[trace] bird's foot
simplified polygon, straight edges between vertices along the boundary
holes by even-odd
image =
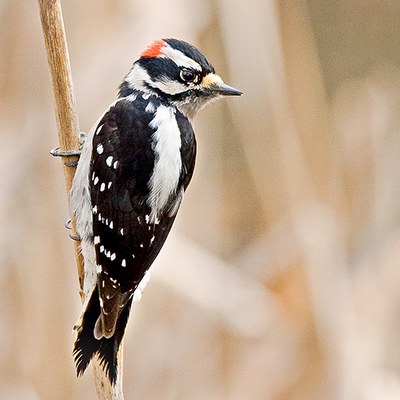
[[[72,240],[77,241],[81,241],[81,237],[78,235],[69,234],[69,236]],[[72,229],[71,224],[71,219],[68,219],[65,223],[65,228],[69,230],[71,230]]]

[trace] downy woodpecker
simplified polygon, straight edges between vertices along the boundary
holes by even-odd
[[[205,57],[193,46],[183,41],[174,39],[164,39],[153,42],[133,65],[120,86],[118,97],[92,127],[83,146],[71,192],[71,211],[75,217],[77,231],[81,240],[81,249],[84,260],[84,286],[85,300],[82,313],[76,327],[77,337],[74,347],[74,354],[78,375],[83,373],[93,356],[98,356],[113,384],[117,375],[117,353],[123,337],[132,301],[140,297],[145,283],[148,279],[148,270],[165,242],[193,173],[196,153],[196,142],[191,122],[197,111],[212,100],[225,95],[240,95],[241,92],[225,84]]]

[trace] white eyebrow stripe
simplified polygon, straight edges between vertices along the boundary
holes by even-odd
[[[194,69],[200,72],[203,71],[201,67],[197,62],[183,54],[181,51],[174,49],[169,45],[162,47],[162,56],[160,57],[165,57],[170,59],[175,62],[175,64],[181,67],[193,68]]]

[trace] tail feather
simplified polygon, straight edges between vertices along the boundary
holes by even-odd
[[[112,384],[114,384],[116,380],[118,368],[117,361],[117,356],[118,350],[121,344],[128,318],[132,302],[132,298],[129,300],[119,316],[114,335],[109,338],[96,339],[94,335],[94,330],[96,322],[100,314],[100,306],[99,302],[98,289],[96,288],[93,292],[84,312],[81,325],[78,329],[78,334],[74,346],[73,353],[78,376],[82,375],[86,369],[91,359],[96,355],[99,359],[101,365],[107,373]]]

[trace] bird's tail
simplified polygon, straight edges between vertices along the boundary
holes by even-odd
[[[77,327],[78,334],[74,346],[73,353],[76,365],[78,376],[82,375],[86,369],[91,359],[95,356],[99,358],[101,366],[103,367],[109,377],[111,383],[114,384],[116,380],[118,368],[117,361],[117,354],[123,337],[129,314],[132,301],[132,297],[127,303],[121,313],[118,319],[114,335],[109,338],[96,339],[94,335],[94,330],[95,324],[100,314],[100,306],[97,286],[93,291],[83,314],[80,326]]]

